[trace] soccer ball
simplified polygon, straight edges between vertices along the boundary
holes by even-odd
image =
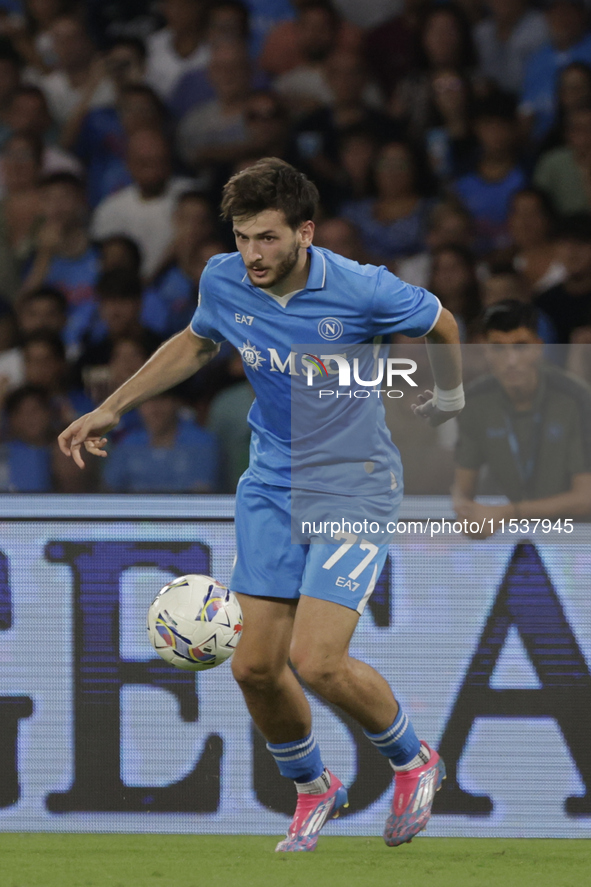
[[[150,642],[160,657],[178,668],[196,671],[209,669],[219,665],[231,656],[239,640],[243,622],[241,607],[235,595],[211,577],[193,574],[180,577],[163,587],[149,608],[147,629]]]

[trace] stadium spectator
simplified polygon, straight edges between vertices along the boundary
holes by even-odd
[[[401,79],[417,67],[419,59],[419,38],[421,21],[427,9],[429,0],[402,0],[401,8],[397,14],[369,30],[365,35],[364,50],[368,65],[386,97],[390,97]]]
[[[7,423],[8,439],[0,447],[0,490],[7,492],[52,492],[52,467],[54,431],[50,399],[45,390],[31,386],[23,386],[8,394],[4,404],[4,415]]]
[[[433,252],[431,275],[428,289],[438,296],[443,306],[453,314],[459,329],[461,340],[467,341],[473,323],[480,311],[479,292],[475,257],[467,248],[456,245],[441,246]]]
[[[340,135],[338,149],[341,167],[341,178],[340,189],[343,200],[358,200],[374,196],[375,192],[374,181],[374,169],[377,156],[380,145],[373,135],[363,128],[358,126],[349,128]]]
[[[160,13],[160,4],[146,3],[146,0],[118,0],[112,3],[106,3],[102,0],[85,0],[84,5],[85,19],[95,44],[103,51],[108,49],[112,41],[118,37],[131,35],[144,41],[148,36],[162,26],[162,17]],[[78,6],[80,0],[75,0]]]
[[[340,26],[340,18],[331,6],[324,2],[311,2],[303,5],[299,11],[300,43],[304,58],[299,64],[276,77],[273,85],[275,90],[289,105],[293,118],[311,112],[316,108],[330,103],[334,98],[326,74],[325,62],[337,47],[337,37]],[[374,93],[374,100],[379,99]]]
[[[39,222],[41,206],[38,186],[41,166],[42,146],[38,139],[22,134],[14,134],[5,142],[0,155],[3,195],[0,205],[0,291],[7,297],[13,300],[19,288],[20,272],[30,255],[33,247],[34,234]]]
[[[57,287],[65,293],[71,309],[91,301],[98,273],[98,253],[96,247],[90,242],[87,223],[88,213],[82,181],[70,173],[57,173],[43,180],[41,188],[43,222],[36,236],[36,250],[23,283],[23,289],[27,292],[45,284]]]
[[[120,89],[115,106],[90,110],[82,119],[78,118],[76,128],[69,127],[68,142],[87,168],[89,206],[94,209],[104,198],[133,183],[127,163],[127,147],[129,138],[136,132],[146,130],[165,131],[166,111],[160,100],[150,87],[140,84],[129,84]]]
[[[429,108],[430,80],[433,73],[442,70],[449,70],[469,76],[476,68],[476,55],[469,22],[459,6],[450,3],[429,8],[422,20],[422,28],[420,38],[420,66],[401,80],[392,98],[390,105],[395,116],[408,123],[408,132],[411,138],[420,139],[428,122]]]
[[[67,298],[61,290],[55,287],[46,285],[24,294],[20,297],[16,306],[18,330],[21,336],[26,337],[41,331],[61,336],[66,326],[68,310]]]
[[[117,388],[138,371],[150,355],[142,338],[122,336],[114,342],[108,366],[109,387],[106,394],[102,396],[101,400]]]
[[[145,402],[139,409],[144,427],[131,432],[113,448],[104,470],[104,479],[107,489],[118,492],[215,492],[218,488],[219,462],[218,445],[215,437],[190,418],[186,418],[180,414],[180,400],[174,391],[168,391]]]
[[[282,21],[272,29],[268,36],[259,59],[259,63],[262,69],[275,77],[323,59],[334,49],[356,50],[360,47],[361,32],[348,21],[339,18],[329,3],[316,0],[294,0],[293,4],[297,14],[295,20]]]
[[[467,173],[476,163],[478,145],[472,130],[473,91],[469,78],[452,70],[441,69],[433,73],[430,79],[430,103],[425,134],[426,148],[431,170],[441,181],[446,182]]]
[[[433,251],[439,248],[456,245],[467,248],[472,248],[474,236],[471,216],[458,202],[450,200],[438,203],[432,208],[428,218],[425,240],[426,250],[397,262],[397,275],[404,281],[420,287],[427,288],[431,274]]]
[[[499,263],[489,266],[487,275],[481,283],[480,289],[482,308],[486,309],[494,305],[507,300],[525,302],[529,302],[527,286],[522,276],[510,265],[503,265]]]
[[[294,126],[292,156],[294,164],[315,180],[324,203],[336,201],[338,190],[343,178],[340,151],[341,137],[354,128],[365,133],[379,143],[385,143],[401,137],[401,128],[392,118],[367,104],[365,98],[368,82],[367,71],[362,56],[357,53],[338,51],[328,57],[324,66],[324,75],[331,94],[331,101],[306,116]]]
[[[191,169],[206,164],[225,162],[232,163],[244,153],[246,140],[245,117],[246,100],[251,88],[251,68],[246,46],[242,44],[230,43],[219,46],[212,54],[207,67],[208,77],[214,92],[214,98],[193,109],[180,121],[176,141],[179,155]]]
[[[562,282],[565,277],[565,269],[557,258],[557,250],[554,236],[556,223],[556,218],[551,204],[544,192],[534,188],[526,188],[515,193],[511,201],[508,222],[512,243],[508,255],[514,267],[522,276],[532,294],[543,292],[547,289]]]
[[[82,101],[90,107],[99,107],[112,104],[114,100],[113,84],[107,76],[103,59],[97,54],[82,20],[75,16],[63,16],[53,21],[50,28],[53,48],[57,59],[57,64],[51,72],[42,76],[39,84],[46,97],[51,116],[61,128],[75,114]]]
[[[52,287],[42,287],[37,290],[21,296],[16,304],[16,342],[11,343],[11,347],[4,347],[0,353],[0,390],[4,393],[22,385],[25,379],[25,371],[23,350],[19,342],[34,334],[41,332],[65,337],[65,330],[67,318],[67,300],[62,292]]]
[[[591,214],[579,213],[566,218],[560,225],[557,235],[557,257],[565,269],[565,278],[563,282],[547,290],[536,297],[535,304],[550,317],[557,331],[558,343],[568,343],[577,329],[591,325]]]
[[[373,261],[389,261],[419,252],[424,248],[427,221],[432,202],[420,194],[420,186],[425,184],[424,176],[419,172],[416,152],[409,145],[402,142],[391,142],[381,149],[376,162],[375,172],[377,197],[348,202],[343,207],[341,215],[356,225],[360,233],[364,247]]]
[[[102,67],[109,75],[113,88],[113,101],[105,106],[93,107],[92,89],[86,89],[76,108],[61,131],[61,145],[68,150],[73,150],[88,167],[89,201],[93,208],[101,198],[130,183],[131,179],[125,165],[125,138],[136,129],[163,128],[166,114],[164,107],[153,91],[143,83],[146,51],[143,43],[140,39],[123,37],[114,41],[102,61]]]
[[[558,84],[556,92],[556,111],[554,123],[541,145],[540,152],[542,153],[565,144],[567,140],[567,122],[571,114],[575,111],[591,107],[591,66],[581,62],[574,62],[562,69],[558,76]]]
[[[179,197],[173,217],[174,238],[171,250],[164,265],[144,292],[141,316],[143,325],[164,339],[172,335],[188,325],[197,306],[199,279],[203,268],[200,250],[203,245],[212,238],[215,232],[212,208],[205,197],[197,192],[186,192]]]
[[[591,105],[585,108],[581,108],[571,111],[566,121],[566,145],[548,151],[540,159],[535,169],[533,179],[535,184],[546,193],[560,214],[570,214],[591,209]]]
[[[99,365],[84,373],[85,391],[95,405],[101,402],[117,388],[135,374],[150,356],[150,352],[143,338],[122,336],[114,341],[109,362],[105,365]],[[137,410],[131,410],[124,415],[118,427],[111,435],[112,440],[116,442],[125,437],[127,433],[141,427],[141,420]]]
[[[520,104],[520,113],[527,129],[531,134],[535,142],[539,144],[551,128],[555,117],[556,107],[555,95],[557,80],[560,70],[575,61],[591,64],[591,35],[587,29],[587,15],[584,0],[546,0],[546,14],[550,36],[549,40],[532,55],[526,65]]]
[[[147,277],[153,274],[162,261],[172,240],[172,215],[178,194],[192,186],[190,180],[172,177],[170,147],[163,134],[152,130],[135,132],[129,139],[127,159],[128,167],[133,179],[133,184],[104,199],[95,210],[92,222],[92,231],[95,238],[101,240],[112,235],[122,234],[133,238],[138,244],[142,253],[142,273]]]
[[[145,84],[146,50],[144,42],[137,37],[129,36],[120,36],[111,40],[108,50],[101,57],[102,70],[108,78],[116,95],[129,86]],[[85,103],[78,106],[78,112],[87,113],[93,105],[88,102],[88,95]]]
[[[102,273],[96,284],[96,293],[98,300],[98,306],[93,308],[93,314],[88,318],[87,327],[80,340],[80,354],[76,368],[83,378],[87,367],[103,366],[109,363],[114,343],[121,338],[137,338],[143,342],[147,351],[151,353],[161,343],[161,338],[143,327],[140,320],[142,301],[142,286],[139,278],[123,269],[115,269]]]
[[[50,116],[45,95],[38,87],[30,84],[23,84],[16,89],[11,102],[7,117],[12,133],[29,135],[40,140],[43,144],[41,175],[46,176],[58,172],[69,172],[79,176],[83,176],[83,166],[73,155],[59,147],[55,142],[57,135],[53,122]]]
[[[211,46],[228,41],[248,41],[250,32],[250,14],[249,7],[240,0],[214,0],[208,7],[206,14],[206,39]]]
[[[0,37],[0,147],[11,132],[9,113],[13,97],[20,82],[23,60],[6,37]]]
[[[548,41],[549,35],[548,25],[545,16],[538,9],[533,9],[530,0],[486,0],[491,14],[475,26],[474,38],[479,57],[479,72],[491,81],[501,90],[517,94],[521,93],[525,66],[531,54]]]
[[[316,246],[325,248],[345,257],[363,264],[365,260],[365,253],[357,229],[350,221],[340,218],[329,218],[320,222],[316,228],[314,242]]]
[[[55,423],[58,428],[93,409],[93,404],[89,397],[80,389],[70,385],[70,371],[63,342],[58,334],[41,330],[29,335],[25,340],[22,347],[24,366],[24,382],[28,385],[35,386],[48,392],[51,398],[51,404]]]
[[[208,7],[206,25],[206,38],[210,48],[210,59],[229,50],[247,52],[253,64],[251,83],[253,89],[267,89],[270,85],[270,78],[258,67],[256,54],[252,52],[252,45],[249,39],[250,27],[248,8],[238,0],[222,0],[213,3]],[[215,98],[215,91],[209,77],[207,67],[202,67],[188,72],[181,77],[172,93],[167,99],[167,106],[174,117],[180,119],[193,109]]]
[[[180,78],[189,71],[204,67],[208,63],[209,49],[205,40],[205,32],[207,4],[204,0],[164,0],[161,8],[166,21],[166,26],[149,37],[147,44],[147,63],[146,80],[165,102],[172,93]]]
[[[518,130],[513,99],[509,95],[498,94],[481,101],[475,113],[474,128],[480,150],[480,159],[474,170],[456,180],[451,187],[473,217],[476,229],[476,250],[481,254],[507,246],[509,238],[507,221],[511,196],[526,185],[526,176],[517,159]]]
[[[21,350],[17,344],[17,334],[15,321],[13,313],[7,304],[0,302],[0,338],[1,342],[0,353],[0,404],[8,392],[21,385],[24,378],[24,370]]]
[[[120,92],[126,86],[142,84],[145,80],[146,70],[146,50],[145,43],[137,37],[129,36],[119,36],[112,40],[106,55],[106,68],[116,90]]]
[[[491,535],[490,520],[496,530],[499,520],[578,518],[591,514],[591,388],[555,366],[544,364],[535,307],[521,302],[504,301],[487,310],[483,322],[491,375],[474,381],[466,393],[466,406],[458,418],[459,431],[453,497],[456,513],[461,520],[484,522],[484,532],[472,535]],[[475,502],[482,469],[488,470],[489,490],[505,495],[510,502],[506,505],[490,506]]]
[[[106,238],[98,244],[100,256],[100,264],[101,272],[109,271],[116,268],[125,270],[137,276],[140,276],[141,264],[141,255],[140,250],[136,242],[131,238],[121,235],[114,235]]]
[[[273,91],[259,89],[251,92],[246,101],[244,114],[246,137],[245,153],[257,158],[267,156],[275,156],[283,158],[286,152],[289,133],[289,123],[287,111],[283,103]]]
[[[76,0],[26,0],[26,17],[12,22],[9,32],[12,37],[15,46],[33,72],[37,73],[45,73],[53,69],[58,61],[54,48],[51,30],[53,23],[63,16],[68,15],[75,9]]]
[[[531,303],[531,290],[525,278],[511,265],[499,263],[490,265],[487,270],[487,275],[480,283],[480,300],[484,310],[494,305],[509,300]],[[555,327],[546,313],[538,309],[537,314],[538,318],[537,333],[541,341],[547,344],[556,344],[558,339]],[[479,341],[481,337],[478,330],[475,330],[474,340]]]
[[[209,411],[207,429],[215,435],[218,442],[220,457],[220,472],[219,493],[235,493],[238,480],[248,466],[251,431],[247,421],[247,417],[254,398],[254,392],[245,375],[244,367],[240,354],[235,352],[228,364],[228,372],[237,378],[236,383],[218,393],[212,400]]]

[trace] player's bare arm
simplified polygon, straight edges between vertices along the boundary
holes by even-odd
[[[427,420],[431,426],[437,426],[458,415],[463,407],[464,399],[462,380],[460,339],[457,324],[451,312],[443,308],[435,325],[426,337],[427,349],[435,384],[435,391],[428,390],[417,397],[418,403],[412,406],[413,412],[418,416]]]
[[[149,399],[186,380],[208,362],[220,348],[213,341],[197,336],[188,327],[165,342],[136,373],[94,410],[71,423],[60,435],[58,440],[61,451],[67,456],[71,456],[80,468],[85,468],[81,453],[82,445],[90,454],[103,457],[107,455],[105,448],[107,441],[104,435],[118,424],[122,415]]]

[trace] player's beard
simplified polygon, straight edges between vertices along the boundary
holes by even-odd
[[[255,285],[263,289],[271,288],[286,279],[292,272],[296,266],[299,258],[299,251],[300,247],[295,243],[293,248],[279,263],[274,271],[274,275],[271,280],[265,283],[256,282]]]

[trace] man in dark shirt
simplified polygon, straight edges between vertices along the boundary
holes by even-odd
[[[532,305],[507,299],[490,308],[483,319],[491,374],[477,379],[466,392],[466,407],[458,419],[459,429],[453,497],[458,518],[484,523],[484,532],[473,535],[490,535],[501,519],[575,519],[591,515],[591,390],[585,383],[556,367],[544,363],[542,342],[537,333],[537,312]],[[490,506],[475,502],[480,470],[486,467],[498,490],[508,498],[508,505]]]
[[[549,316],[557,331],[558,343],[568,343],[575,329],[591,325],[591,213],[578,213],[565,218],[558,233],[558,258],[566,268],[567,276],[565,281],[539,295],[536,300],[537,306]]]
[[[297,123],[289,151],[295,165],[313,176],[324,200],[335,208],[343,197],[343,172],[339,159],[342,136],[353,131],[364,131],[378,144],[399,139],[402,134],[398,123],[366,102],[367,72],[362,57],[356,53],[339,51],[330,55],[325,64],[325,78],[333,97],[332,103],[319,108],[307,115]]]

